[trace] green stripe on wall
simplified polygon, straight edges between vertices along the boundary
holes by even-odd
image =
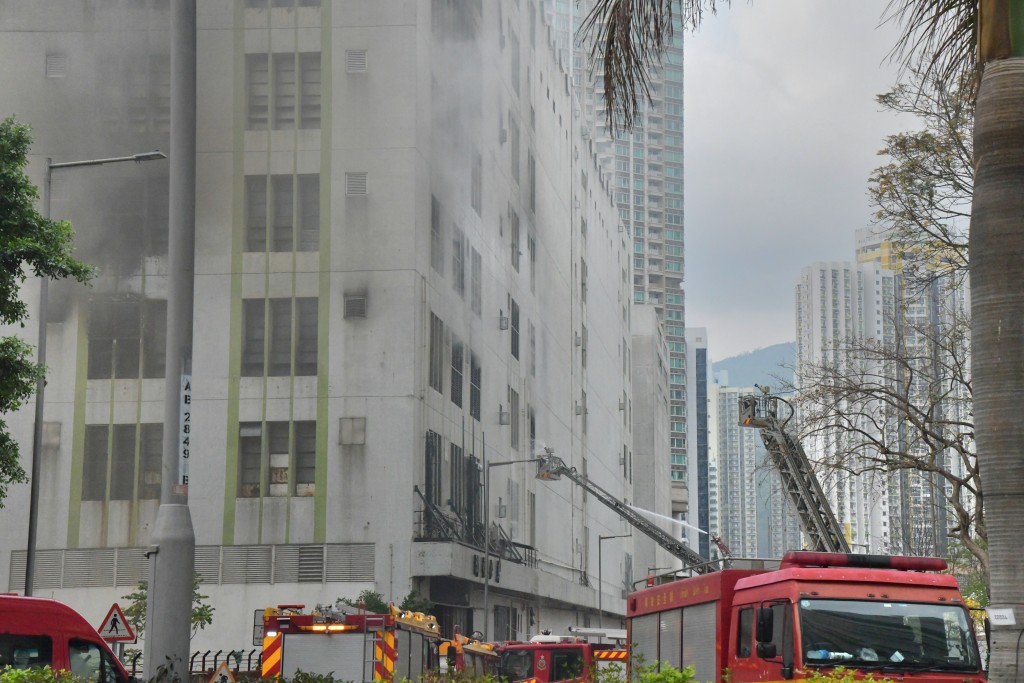
[[[234,129],[233,146],[232,223],[228,379],[228,395],[226,425],[225,479],[222,545],[233,545],[236,519],[236,497],[238,482],[238,461],[239,439],[238,435],[242,340],[242,275],[242,245],[244,234],[244,173],[243,156],[246,110],[244,33],[244,3],[236,3],[234,17]]]
[[[72,450],[68,515],[67,548],[78,548],[81,520],[81,490],[84,467],[85,423],[87,392],[88,340],[86,316],[79,314],[78,321],[76,352],[76,368],[72,433]]]
[[[332,22],[331,10],[333,3],[328,2],[323,4],[321,16],[321,144],[320,175],[320,257],[318,323],[318,349],[316,469],[315,496],[314,543],[326,543],[328,474],[328,446],[330,341],[331,243],[331,200],[332,118],[331,114],[333,71],[331,32]]]

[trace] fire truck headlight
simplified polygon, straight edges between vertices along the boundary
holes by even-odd
[[[277,637],[280,633],[277,631],[267,631],[266,636],[266,637],[271,638]]]

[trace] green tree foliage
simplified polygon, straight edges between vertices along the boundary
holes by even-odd
[[[26,175],[27,155],[32,141],[29,127],[10,117],[0,122],[0,325],[24,325],[29,316],[27,305],[20,297],[20,289],[29,275],[58,279],[72,278],[86,283],[92,275],[92,268],[73,257],[73,232],[69,222],[46,219],[37,209],[38,191]],[[33,394],[37,381],[45,374],[45,368],[33,362],[33,347],[15,336],[0,337],[0,415],[17,410]],[[27,476],[19,461],[19,448],[9,432],[5,421],[0,420],[0,508],[5,500],[9,484],[27,482]]]
[[[365,589],[359,593],[355,599],[345,598],[338,598],[337,602],[344,604],[350,607],[362,609],[368,612],[376,614],[386,614],[389,610],[389,604],[381,593],[370,589]],[[429,613],[433,608],[433,604],[421,596],[414,590],[407,594],[398,606],[400,610],[407,611]]]
[[[869,180],[869,193],[874,209],[875,225],[890,236],[896,246],[895,256],[903,261],[905,284],[916,290],[941,279],[948,286],[959,286],[966,280],[968,268],[967,233],[974,188],[974,160],[972,138],[974,106],[971,87],[948,87],[946,82],[914,72],[908,80],[876,98],[885,110],[915,117],[919,128],[889,136],[879,154],[888,157],[888,163],[874,170]]]
[[[140,581],[135,591],[122,596],[121,600],[127,602],[127,607],[123,610],[125,617],[132,627],[136,635],[141,639],[145,628],[147,612],[148,581]],[[193,579],[193,606],[191,618],[192,630],[192,636],[212,623],[214,608],[205,601],[210,597],[200,592],[201,580],[199,574],[195,573]]]
[[[48,665],[40,668],[33,667],[24,669],[7,666],[0,670],[0,683],[77,683],[81,680],[68,671],[54,670]]]

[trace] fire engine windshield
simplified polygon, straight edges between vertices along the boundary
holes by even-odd
[[[504,678],[510,681],[517,681],[533,677],[533,650],[510,650],[502,653],[501,657],[499,675]]]
[[[979,664],[975,642],[966,610],[960,605],[847,600],[801,599],[799,603],[799,624],[803,663],[808,666],[846,666],[852,668],[903,671],[979,671]]]

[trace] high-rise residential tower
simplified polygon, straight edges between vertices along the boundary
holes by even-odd
[[[808,366],[824,360],[852,368],[843,351],[843,342],[848,339],[869,338],[884,344],[891,342],[894,329],[891,323],[895,312],[897,279],[895,274],[876,263],[857,265],[846,262],[820,262],[804,268],[796,288],[796,384],[799,389]],[[823,489],[852,547],[859,552],[887,552],[890,541],[890,507],[899,490],[897,483],[887,475],[871,470],[858,474],[851,473],[866,469],[855,454],[856,462],[845,462],[842,468],[815,466]],[[818,434],[814,439],[804,439],[804,447],[811,460],[834,464],[840,455],[835,447],[843,438],[837,429]]]

